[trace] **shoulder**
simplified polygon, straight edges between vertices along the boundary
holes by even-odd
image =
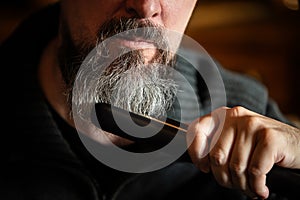
[[[206,54],[196,52],[192,50],[183,49],[178,60],[178,64],[177,68],[192,84],[196,74],[197,82],[195,88],[197,88],[201,103],[203,106],[210,105],[211,97],[210,92],[218,93],[223,86],[220,89],[220,82],[224,85],[226,96],[226,102],[224,106],[232,107],[241,106],[258,113],[265,115],[267,111],[269,96],[268,91],[265,85],[251,76],[226,69],[215,59],[212,58]],[[208,84],[213,86],[208,90]],[[204,113],[210,112],[208,108]]]
[[[255,78],[248,75],[242,74],[222,68],[220,70],[222,76],[226,91],[227,101],[227,106],[231,107],[238,106],[242,106],[248,109],[271,118],[275,119],[294,126],[286,117],[281,111],[276,101],[275,101],[269,96],[268,91],[265,85]]]
[[[217,64],[220,71],[221,76],[223,80],[226,92],[227,102],[227,106],[231,107],[238,106],[242,106],[255,112],[262,114],[266,114],[269,98],[268,90],[265,85],[258,80],[251,76],[226,69]]]

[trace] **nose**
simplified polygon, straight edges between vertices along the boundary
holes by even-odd
[[[161,7],[160,0],[127,0],[126,3],[126,12],[131,15],[134,15],[134,17],[143,18],[153,18],[158,17],[161,13]]]

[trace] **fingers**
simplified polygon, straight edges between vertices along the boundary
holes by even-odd
[[[229,170],[228,166],[228,162],[230,158],[230,152],[233,146],[234,140],[235,140],[233,132],[232,127],[227,127],[229,128],[224,128],[223,130],[221,134],[218,141],[214,146],[209,154],[209,157],[211,169],[215,178],[219,184],[223,186],[228,188],[232,188],[232,179],[231,179]]]
[[[231,133],[230,127],[226,128],[228,134],[221,133],[223,127],[224,121],[222,122],[226,113],[227,108],[224,107],[217,110],[210,114],[203,117],[198,120],[193,122],[188,131],[189,141],[194,139],[189,148],[189,153],[194,164],[202,171],[208,173],[211,169],[215,177],[218,182],[222,185],[226,187],[231,187],[231,183],[228,173],[229,175],[227,164],[228,156],[230,152],[231,147],[233,143],[234,137]],[[218,138],[222,136],[222,139]],[[216,145],[219,148],[215,148]],[[190,136],[193,135],[193,137]]]
[[[248,170],[249,180],[250,186],[252,191],[256,193],[259,197],[264,198],[264,199],[268,197],[269,193],[269,191],[266,185],[266,174],[270,171],[273,166],[275,162],[275,157],[276,153],[275,146],[272,145],[272,146],[267,143],[268,138],[262,138],[264,139],[259,139],[259,141],[257,144],[250,162]],[[266,134],[261,134],[260,137],[266,137]]]
[[[248,166],[250,161],[249,160],[253,152],[255,142],[251,134],[249,134],[245,131],[240,130],[241,134],[237,134],[231,157],[229,163],[229,170],[231,178],[233,188],[240,189],[249,196],[253,198],[256,196],[251,190],[248,179]]]
[[[269,193],[266,185],[266,174],[272,167],[274,161],[268,161],[268,157],[272,155],[272,151],[263,157],[261,152],[265,150],[263,146],[256,146],[256,135],[258,126],[257,119],[261,116],[257,114],[240,107],[238,107],[233,109],[223,108],[216,110],[210,115],[205,116],[192,123],[191,128],[189,128],[188,134],[192,133],[193,137],[190,137],[191,146],[190,146],[189,150],[192,160],[199,169],[204,172],[211,171],[219,184],[225,187],[239,189],[243,191],[249,196],[253,198],[257,196],[263,198],[267,198]],[[222,118],[224,110],[226,114],[226,118]],[[210,123],[213,121],[213,129]]]

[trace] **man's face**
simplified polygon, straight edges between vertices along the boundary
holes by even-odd
[[[123,17],[129,18],[148,19],[154,23],[168,29],[182,33],[184,32],[197,0],[62,0],[63,14],[67,24],[68,24],[72,38],[75,43],[79,43],[84,40],[87,42],[94,44],[96,39],[96,35],[103,23],[113,18],[117,19]]]
[[[114,35],[124,31],[142,27],[153,27],[157,30],[150,34],[149,39],[143,39],[144,35],[136,39],[134,34],[130,37],[121,38],[111,46],[124,46],[130,49],[135,50],[123,56],[111,65],[106,72],[99,77],[97,89],[98,93],[92,97],[97,101],[104,101],[131,111],[149,115],[155,114],[155,116],[162,114],[161,109],[168,109],[174,100],[175,90],[174,83],[165,76],[170,73],[158,65],[149,67],[149,63],[153,62],[166,66],[170,64],[170,52],[158,50],[152,46],[157,47],[156,42],[163,44],[167,43],[163,36],[158,38],[165,29],[183,33],[187,25],[197,0],[62,0],[61,45],[59,55],[60,65],[63,76],[67,84],[67,95],[72,96],[72,86],[74,82],[76,74],[83,60],[96,44]],[[113,103],[111,99],[118,99]],[[115,83],[110,80],[117,80]],[[83,90],[88,91],[89,87]],[[150,42],[155,40],[155,44]]]

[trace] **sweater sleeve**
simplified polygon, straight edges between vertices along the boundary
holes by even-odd
[[[281,111],[277,103],[271,98],[269,98],[266,109],[266,116],[282,122],[296,127],[296,125],[294,124],[289,120],[287,118]]]

